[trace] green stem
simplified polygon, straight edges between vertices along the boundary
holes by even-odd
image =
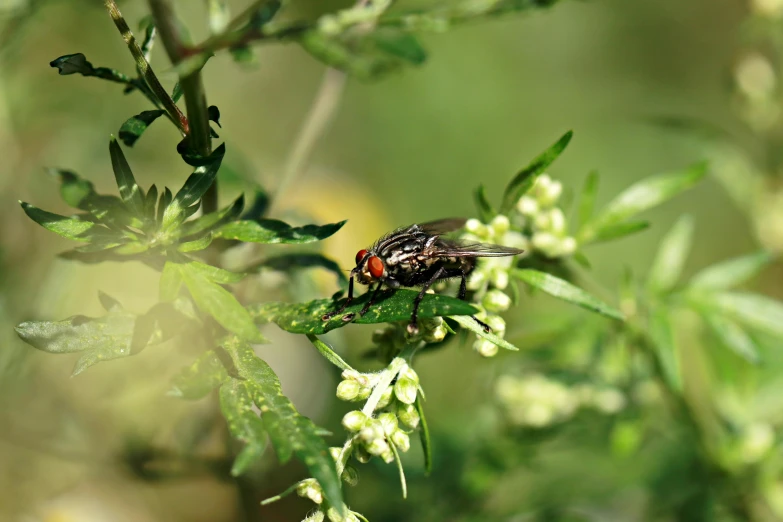
[[[187,134],[188,121],[158,79],[137,42],[133,34],[114,0],[104,0],[105,6],[133,56],[138,70],[156,97],[163,106],[170,120],[179,128],[183,135]]]
[[[199,155],[205,157],[209,156],[211,152],[211,143],[207,101],[200,69],[180,78],[180,84],[185,100],[188,124],[187,135],[190,147]],[[171,62],[175,66],[185,57],[186,49],[182,42],[182,38],[177,27],[173,8],[169,0],[149,0],[149,4],[164,47]],[[218,206],[218,188],[216,180],[202,197],[202,210],[205,214],[215,212]]]

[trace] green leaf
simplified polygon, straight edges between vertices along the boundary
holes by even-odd
[[[231,470],[232,476],[238,476],[248,469],[250,465],[261,457],[265,448],[266,434],[263,421],[253,410],[253,400],[244,382],[235,379],[231,379],[221,386],[219,395],[221,410],[229,426],[229,430],[234,438],[246,444],[235,460]]]
[[[113,170],[122,201],[127,205],[129,209],[135,216],[144,217],[144,192],[137,184],[129,165],[117,141],[112,137],[110,141],[110,152]]]
[[[216,177],[225,153],[225,144],[221,144],[210,156],[206,165],[196,167],[195,171],[188,178],[183,186],[174,197],[172,203],[168,205],[163,214],[162,225],[165,230],[187,219],[187,210],[197,204],[203,195],[213,183]]]
[[[583,240],[591,240],[594,235],[600,234],[601,230],[619,224],[640,213],[661,204],[692,187],[702,179],[707,173],[707,163],[700,163],[680,172],[668,173],[650,177],[634,184],[611,201],[604,209],[582,232]]]
[[[513,276],[540,290],[553,296],[589,310],[614,319],[624,321],[625,317],[620,311],[606,304],[594,296],[564,280],[547,273],[531,269],[518,269],[511,272]]]
[[[421,65],[427,60],[427,54],[415,36],[397,29],[381,28],[371,32],[370,37],[375,44],[377,48],[384,52],[408,62],[414,65]]]
[[[182,237],[190,237],[209,232],[221,225],[227,222],[235,220],[241,213],[244,207],[244,195],[242,194],[232,204],[217,212],[213,212],[203,215],[196,219],[184,223],[182,227]]]
[[[154,222],[156,217],[156,206],[158,199],[158,193],[157,186],[154,184],[150,186],[145,197],[145,202],[144,217],[151,222]]]
[[[183,369],[174,379],[168,395],[190,400],[196,400],[205,397],[213,390],[220,386],[229,379],[229,375],[215,351],[209,350],[201,356],[190,366]]]
[[[647,281],[647,288],[654,293],[664,293],[673,289],[680,277],[692,245],[694,225],[692,217],[684,214],[675,224],[662,241],[652,265]]]
[[[48,230],[66,238],[78,241],[89,241],[90,237],[84,234],[94,227],[95,223],[74,218],[67,217],[45,211],[38,208],[30,204],[19,201],[25,213],[33,220]]]
[[[725,292],[716,294],[704,294],[695,297],[701,305],[714,310],[719,310],[726,316],[750,328],[778,337],[783,339],[783,303],[765,296],[757,294],[740,292]]]
[[[199,239],[187,242],[182,242],[177,245],[177,251],[184,253],[200,251],[206,249],[212,243],[213,237],[211,234],[208,234]]]
[[[62,198],[69,206],[86,210],[82,205],[85,200],[91,196],[95,195],[94,185],[89,181],[82,178],[75,173],[71,171],[59,169],[49,169],[49,172],[56,175],[60,178],[60,193]]]
[[[700,290],[725,290],[742,284],[751,279],[775,258],[774,254],[763,251],[757,253],[733,259],[715,264],[697,273],[690,281],[688,287]]]
[[[598,171],[593,171],[588,174],[580,197],[578,211],[578,223],[581,229],[592,217],[596,200],[600,177]]]
[[[197,305],[201,311],[210,315],[222,326],[227,330],[236,334],[242,338],[257,343],[267,342],[254,323],[252,318],[248,312],[237,300],[232,294],[219,285],[213,282],[205,275],[204,271],[193,265],[197,263],[187,263],[189,264],[176,265],[182,275],[183,280]]]
[[[152,123],[161,116],[165,114],[165,110],[148,110],[140,113],[130,118],[124,122],[119,131],[119,137],[127,147],[132,147],[135,143]]]
[[[242,217],[243,220],[248,220],[257,221],[265,215],[269,207],[270,198],[267,192],[260,188],[256,189],[254,201],[252,205]]]
[[[350,323],[342,319],[351,312],[355,315],[353,322],[361,324],[374,324],[410,320],[413,309],[413,301],[419,292],[406,289],[400,289],[395,291],[387,291],[378,296],[375,303],[364,316],[359,316],[359,312],[371,296],[367,293],[355,299],[351,305],[346,308],[342,314],[325,321],[321,319],[324,314],[335,309],[338,303],[331,299],[316,300],[305,303],[291,303],[271,302],[252,306],[248,309],[258,322],[274,322],[282,329],[292,333],[320,335]],[[449,296],[434,294],[426,294],[420,306],[418,315],[420,319],[442,316],[473,315],[479,311],[467,302]]]
[[[736,323],[720,315],[707,312],[703,312],[702,316],[706,323],[717,338],[730,350],[745,360],[753,364],[758,364],[760,360],[757,346],[751,337]]]
[[[417,394],[415,405],[420,418],[420,437],[424,458],[424,466],[425,474],[429,475],[432,470],[433,461],[432,456],[432,446],[427,422],[424,413],[421,396]]]
[[[662,376],[670,387],[677,392],[682,392],[683,386],[681,368],[679,357],[679,351],[675,341],[672,329],[671,320],[665,308],[661,307],[657,307],[651,311],[649,321],[649,333],[652,340],[655,353]]]
[[[501,213],[506,213],[514,207],[519,199],[531,189],[539,175],[543,173],[557,158],[564,150],[572,138],[573,132],[568,131],[555,143],[540,155],[531,163],[517,174],[505,189],[503,200],[501,207]]]
[[[229,284],[236,283],[242,280],[247,275],[244,273],[233,272],[210,265],[194,261],[187,263],[188,269],[196,272],[210,281],[221,284]]]
[[[279,380],[269,365],[255,355],[253,351],[246,343],[236,342],[228,342],[225,348],[232,356],[240,375],[245,381],[234,380],[222,386],[244,387],[260,411],[263,422],[280,462],[285,463],[293,454],[306,465],[311,475],[319,482],[327,503],[342,513],[346,512],[342,497],[340,478],[337,473],[335,462],[329,453],[327,444],[319,435],[320,429],[309,419],[299,414],[294,406],[282,392]],[[246,399],[240,396],[240,400],[243,404]]]
[[[307,337],[320,353],[330,362],[342,370],[353,370],[353,368],[347,363],[326,343],[314,335],[307,333]]]
[[[580,244],[594,243],[608,241],[618,239],[646,230],[651,224],[646,221],[628,221],[626,222],[607,226],[602,228],[596,233],[588,238],[580,239]]]
[[[488,223],[497,215],[497,211],[492,206],[486,194],[485,188],[483,184],[478,186],[474,192],[474,198],[479,218],[484,223]]]
[[[337,278],[338,286],[343,289],[347,289],[348,279],[343,271],[337,263],[321,254],[313,253],[294,253],[270,257],[263,260],[255,264],[245,271],[257,270],[263,268],[268,268],[279,271],[286,272],[306,268],[323,268],[335,274]]]
[[[132,80],[125,75],[117,71],[103,67],[94,67],[86,58],[84,54],[79,53],[62,56],[50,62],[50,66],[57,68],[60,75],[80,74],[87,77],[92,76],[123,84],[133,84]]]
[[[167,261],[164,265],[159,283],[159,298],[161,302],[173,301],[178,297],[183,281],[182,274],[177,264],[169,261]]]
[[[502,348],[513,351],[518,351],[518,348],[504,339],[490,332],[486,332],[473,318],[465,315],[461,315],[457,316],[451,316],[450,319],[452,319],[458,323],[464,328],[471,331],[481,338],[485,339]]]
[[[246,242],[269,244],[283,243],[290,244],[302,244],[322,240],[335,234],[347,221],[320,226],[314,225],[308,225],[301,227],[293,227],[281,221],[268,219],[263,219],[256,221],[237,221],[226,224],[216,231],[216,236]]]

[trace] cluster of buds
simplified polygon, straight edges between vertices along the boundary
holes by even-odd
[[[598,386],[590,384],[579,384],[572,386],[548,378],[540,373],[524,377],[502,376],[496,382],[496,395],[504,410],[510,424],[532,428],[545,428],[568,420],[581,408],[590,408],[608,415],[617,414],[625,408],[627,401],[621,390],[608,386]]]
[[[516,213],[511,216],[512,228],[517,228],[525,234],[529,239],[532,249],[549,258],[565,257],[573,254],[577,248],[577,242],[575,238],[567,234],[567,225],[566,218],[562,210],[557,205],[562,194],[563,188],[560,182],[552,179],[546,174],[542,174],[537,179],[532,189],[518,201],[515,209]]]
[[[755,51],[747,53],[739,59],[734,70],[734,77],[737,94],[737,106],[741,116],[750,127],[759,132],[767,131],[780,123],[781,109],[776,95],[778,90],[777,73],[770,59],[760,52]]]

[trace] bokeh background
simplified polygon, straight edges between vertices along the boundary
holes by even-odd
[[[755,146],[737,103],[736,71],[758,31],[782,29],[773,17],[752,26],[754,6],[742,0],[589,1],[563,1],[551,9],[472,24],[421,38],[430,55],[426,63],[375,82],[348,81],[336,115],[306,167],[278,204],[278,216],[309,215],[321,223],[349,219],[342,232],[322,243],[325,252],[349,268],[356,251],[395,226],[447,216],[474,214],[471,191],[480,182],[496,200],[512,174],[570,128],[575,139],[549,173],[577,192],[590,169],[602,173],[599,205],[639,178],[682,167],[707,155],[698,134],[660,122],[670,118],[707,123],[728,133],[732,143]],[[296,497],[261,510],[256,500],[278,492],[306,474],[296,462],[279,468],[271,451],[253,476],[238,483],[219,477],[224,443],[211,427],[216,407],[213,399],[191,404],[165,396],[170,377],[193,358],[187,349],[162,345],[135,357],[101,364],[73,379],[68,376],[76,356],[52,356],[25,346],[14,334],[12,326],[29,318],[57,319],[76,314],[99,315],[98,289],[118,298],[129,310],[144,311],[156,301],[157,273],[138,263],[85,266],[55,258],[69,246],[25,217],[17,199],[65,214],[56,182],[43,168],[56,166],[75,170],[105,192],[114,190],[106,139],[130,116],[149,107],[139,95],[123,96],[118,85],[78,76],[59,77],[47,62],[63,54],[84,52],[92,63],[132,72],[133,61],[100,2],[69,0],[6,0],[0,3],[0,416],[0,520],[87,521],[187,521],[300,520],[310,506]],[[646,487],[640,482],[662,457],[654,445],[631,457],[615,456],[600,435],[602,419],[589,419],[554,443],[527,437],[502,439],[521,454],[545,453],[533,462],[521,456],[510,469],[492,471],[474,451],[497,422],[492,382],[504,368],[520,366],[527,355],[504,354],[493,360],[480,359],[467,345],[457,344],[418,359],[436,451],[434,476],[423,477],[417,442],[408,457],[410,499],[402,502],[393,466],[364,466],[360,484],[347,493],[350,504],[373,520],[531,520],[575,516],[549,511],[552,506],[575,504],[599,520],[640,520],[647,507]],[[257,64],[243,68],[223,53],[210,61],[204,72],[209,102],[220,106],[228,165],[273,191],[326,69],[295,45],[272,44],[259,48]],[[643,234],[588,250],[596,279],[614,288],[625,265],[644,273],[662,235],[682,212],[695,216],[696,237],[686,274],[717,260],[759,249],[755,212],[739,204],[722,183],[714,177],[649,215],[654,226]],[[339,419],[348,407],[333,399],[337,376],[305,340],[268,328],[273,344],[259,349],[281,378],[284,389],[301,411],[335,432],[333,445],[343,439]],[[178,185],[190,172],[174,151],[178,137],[168,124],[154,124],[127,155],[139,182]],[[510,311],[507,338],[523,347],[539,332],[579,313],[539,296]],[[332,344],[354,362],[369,345],[372,328],[351,327],[331,336]],[[180,13],[197,41],[207,35],[203,2],[179,1]],[[332,295],[333,276],[294,281],[300,298]],[[349,2],[302,0],[290,8],[304,17],[346,6]],[[753,285],[772,296],[783,296],[780,268],[772,267]],[[161,47],[154,49],[153,64],[167,86],[175,82]],[[133,24],[147,13],[147,2],[131,0],[119,4]],[[290,283],[278,274],[264,274],[270,298],[279,297]],[[225,181],[220,201],[230,202],[242,185]],[[159,474],[136,464],[154,460]],[[400,0],[398,8],[425,4]],[[231,1],[236,13],[244,2]]]

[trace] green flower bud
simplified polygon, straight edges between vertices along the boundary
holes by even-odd
[[[349,431],[354,432],[358,431],[363,428],[368,421],[367,415],[366,415],[361,411],[356,410],[348,412],[343,418],[342,421],[343,426]]]
[[[499,352],[499,347],[495,344],[488,340],[484,339],[479,339],[474,343],[473,347],[481,356],[489,358],[494,356]]]
[[[372,457],[362,445],[356,445],[354,449],[353,455],[356,460],[362,464],[366,464]]]
[[[526,217],[534,217],[538,213],[539,209],[539,205],[537,200],[529,196],[521,197],[516,206],[517,211],[521,214]]]
[[[536,232],[533,236],[531,241],[534,248],[540,251],[549,257],[553,257],[557,255],[560,245],[560,240],[554,235],[548,232]]]
[[[490,226],[495,235],[499,236],[505,234],[509,230],[510,226],[510,222],[508,217],[504,215],[499,215],[491,220]]]
[[[316,480],[311,478],[303,481],[296,487],[297,494],[301,497],[306,497],[317,504],[321,504],[323,501],[323,494],[320,485]]]
[[[383,439],[385,436],[383,428],[380,422],[376,419],[372,419],[363,427],[359,433],[359,438],[365,442],[370,443],[378,439]]]
[[[338,399],[345,401],[351,401],[356,400],[362,387],[357,381],[353,380],[344,380],[339,383],[337,388],[336,395]]]
[[[384,434],[388,436],[395,432],[398,428],[398,424],[397,419],[395,414],[389,412],[381,414],[377,417],[378,422],[381,424]]]
[[[564,214],[560,208],[554,208],[549,211],[550,227],[550,231],[556,235],[560,236],[564,234],[566,229],[566,219]]]
[[[426,332],[423,337],[423,340],[428,343],[436,343],[441,341],[447,336],[448,332],[445,326],[439,325],[433,329]]]
[[[376,408],[376,411],[385,407],[390,403],[393,396],[393,387],[388,386],[381,396]]]
[[[296,488],[296,492],[298,496],[303,497],[307,496],[307,490],[317,484],[317,480],[313,478],[309,478],[303,480],[299,482]]]
[[[418,426],[420,421],[420,417],[417,410],[413,405],[401,403],[397,408],[397,418],[399,423],[410,429],[416,429]]]
[[[351,369],[348,370],[344,370],[341,375],[344,380],[353,380],[357,382],[362,386],[368,386],[370,383],[370,378],[366,375]]]
[[[551,181],[546,187],[542,187],[537,192],[538,199],[540,204],[545,207],[549,207],[555,204],[559,199],[562,193],[563,189],[562,183],[558,181]]]
[[[391,436],[391,440],[394,445],[402,452],[407,452],[410,448],[410,439],[408,435],[404,432],[400,430],[396,430]]]
[[[364,446],[369,454],[376,456],[380,456],[386,452],[390,451],[388,444],[384,438],[376,438]]]
[[[488,325],[489,325],[495,335],[502,337],[506,329],[506,322],[501,316],[492,314],[494,315],[488,315],[483,321]]]
[[[470,275],[466,286],[468,290],[474,291],[478,290],[483,286],[487,279],[487,273],[479,266]]]
[[[509,273],[505,270],[497,270],[493,270],[491,277],[491,282],[494,287],[501,290],[507,288],[509,281]]]
[[[394,394],[399,401],[408,404],[412,404],[415,402],[417,394],[417,383],[409,378],[399,378],[394,386]]]
[[[358,470],[352,466],[348,465],[347,464],[341,476],[342,480],[348,485],[353,487],[357,485],[359,481],[359,477]]]
[[[373,390],[371,387],[367,386],[368,387],[361,387],[359,391],[355,400],[359,401],[368,399],[371,394]]]
[[[550,213],[545,211],[543,212],[539,212],[535,217],[534,222],[534,226],[536,230],[543,231],[549,231],[552,223]]]
[[[466,231],[475,235],[482,239],[486,239],[489,235],[489,231],[486,225],[477,219],[468,219],[465,225],[465,229]]]
[[[482,301],[482,303],[486,310],[490,312],[499,312],[506,311],[511,305],[511,298],[501,290],[493,289],[486,293]]]
[[[573,254],[577,249],[578,245],[576,239],[573,237],[566,237],[561,240],[558,251],[560,256],[569,256]]]
[[[386,451],[379,455],[382,460],[384,460],[384,462],[388,464],[393,462],[394,460],[394,454],[390,446],[389,445]]]
[[[323,522],[325,516],[323,512],[320,510],[305,518],[302,522]]]
[[[334,507],[330,507],[327,511],[326,515],[330,522],[359,522],[359,520],[354,514],[354,513],[349,511],[345,517],[341,516],[338,510]]]
[[[417,384],[419,383],[419,378],[416,372],[410,366],[406,365],[399,371],[399,377],[401,378],[408,379],[412,381]]]

